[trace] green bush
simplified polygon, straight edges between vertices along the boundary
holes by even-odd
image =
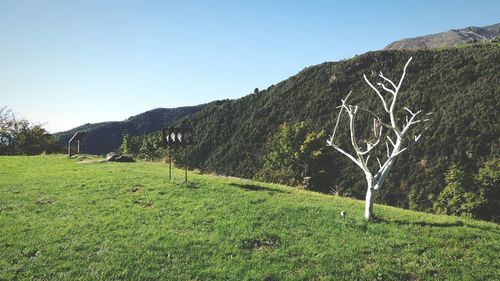
[[[262,169],[258,171],[255,177],[260,180],[272,182],[284,183],[293,185],[297,185],[301,182],[305,169],[305,163],[302,162],[300,148],[306,137],[306,127],[304,122],[291,124],[285,123],[279,126],[279,131],[267,141],[265,147],[266,152],[264,158],[264,163]]]
[[[264,162],[261,169],[256,174],[256,178],[263,181],[283,183],[291,185],[301,185],[304,177],[312,177],[308,188],[316,190],[328,191],[328,187],[332,185],[331,180],[331,172],[333,164],[331,154],[326,153],[328,148],[325,146],[326,135],[325,131],[313,132],[307,132],[307,127],[305,122],[297,123],[285,123],[281,125],[276,133],[266,142],[265,151]]]
[[[500,159],[493,159],[493,160],[486,162],[475,177],[475,183],[478,187],[479,205],[477,209],[476,217],[496,222],[500,222]]]
[[[59,151],[60,149],[57,142],[53,136],[49,134],[41,125],[34,125],[23,119],[16,119],[12,111],[4,107],[0,109],[0,155],[34,155],[44,153],[53,153]]]
[[[452,165],[448,171],[445,178],[446,186],[440,194],[434,206],[435,212],[439,214],[454,215],[473,216],[475,210],[479,199],[474,193],[470,192],[469,193],[471,182],[468,174],[461,169],[456,165]]]
[[[500,159],[493,159],[484,164],[475,175],[467,173],[455,165],[450,168],[445,178],[446,186],[440,194],[434,206],[434,211],[441,214],[466,216],[499,222],[500,216]]]

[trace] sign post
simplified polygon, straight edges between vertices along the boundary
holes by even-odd
[[[74,154],[72,154],[72,148],[71,150],[72,145],[76,140],[77,144],[77,154],[81,153],[80,152],[80,141],[86,136],[88,132],[86,131],[77,131],[69,141],[68,144],[68,157],[70,157]]]
[[[172,162],[172,155],[171,150],[174,148],[184,147],[185,149],[184,154],[185,152],[185,182],[187,182],[188,155],[187,154],[187,146],[193,144],[193,133],[191,128],[178,128],[170,127],[168,128],[163,128],[162,133],[162,145],[168,148],[169,152],[169,180],[173,179],[172,178],[171,170]]]
[[[169,180],[173,179],[172,178],[171,169],[172,163],[171,148],[168,148],[169,154]]]

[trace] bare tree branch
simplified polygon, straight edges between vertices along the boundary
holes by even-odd
[[[346,102],[350,95],[351,95],[352,91],[352,89],[348,94],[344,100],[342,100],[342,106],[340,106],[340,111],[338,116],[337,119],[335,127],[330,139],[330,142],[333,142],[334,140],[335,134],[341,117],[343,109],[343,104],[344,106]]]
[[[398,86],[396,88],[398,92],[401,86],[403,81],[406,74],[406,70],[408,66],[412,59],[412,57],[410,57],[408,61],[406,63],[403,69],[403,73],[400,79]]]
[[[384,98],[381,94],[379,90],[374,86],[372,84],[367,78],[366,75],[363,75],[364,78],[368,85],[374,90],[381,100],[383,104],[383,106],[386,112],[389,112],[389,109],[386,102]]]
[[[379,77],[380,77],[391,84],[391,87],[392,85],[395,91],[397,89],[397,87],[392,80],[389,79],[384,76],[382,72],[379,73]]]
[[[389,136],[386,136],[386,137],[392,145],[394,148],[396,145],[393,141]]]
[[[392,94],[393,96],[397,94],[396,93],[395,90],[390,89],[386,87],[383,83],[377,83],[377,85],[379,85],[386,91]]]
[[[386,144],[387,156],[389,159],[390,155],[390,151],[388,142],[384,143]]]
[[[364,169],[363,165],[360,164],[356,158],[336,145],[331,143],[327,144],[330,146],[331,146],[346,156],[350,159],[361,168]]]

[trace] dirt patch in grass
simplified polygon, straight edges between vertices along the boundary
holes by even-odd
[[[40,198],[36,200],[35,203],[41,205],[52,204],[53,202],[52,200],[45,198]]]
[[[104,160],[100,159],[88,159],[86,160],[82,160],[77,162],[77,164],[89,164],[96,163],[105,162]]]
[[[130,189],[129,188],[129,192],[136,193],[140,193],[144,191],[144,187],[140,185],[134,187]]]
[[[257,238],[255,238],[245,239],[241,241],[241,248],[245,250],[269,250],[278,247],[280,244],[280,238],[276,235],[268,234],[263,237]]]
[[[76,160],[76,163],[79,164],[89,164],[94,163],[105,162],[105,160],[101,157],[96,155],[84,154],[78,154],[70,157],[70,159]]]
[[[146,208],[153,208],[154,206],[152,202],[148,200],[135,200],[133,201],[134,203]]]
[[[176,185],[177,185],[184,188],[197,189],[201,187],[201,184],[197,182],[191,181],[187,181],[189,182],[177,182]]]
[[[262,199],[251,200],[250,203],[251,204],[259,204],[264,203],[268,200],[262,198]]]
[[[37,257],[41,254],[41,252],[35,249],[31,249],[26,251],[25,252],[25,256],[29,258],[33,259]]]

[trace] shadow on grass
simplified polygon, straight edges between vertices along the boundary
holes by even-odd
[[[459,220],[459,221],[452,222],[448,223],[437,223],[421,221],[412,222],[408,221],[394,220],[390,220],[383,218],[379,217],[375,217],[373,221],[373,222],[380,223],[385,223],[401,225],[413,225],[426,227],[459,227],[463,226],[467,227],[474,228],[486,231],[496,232],[500,232],[500,229],[494,227],[490,227],[480,226],[469,224]]]
[[[465,226],[464,222],[460,221],[452,222],[454,223],[436,223],[421,221],[411,222],[407,221],[395,220],[389,220],[382,218],[378,218],[373,222],[387,223],[401,225],[415,225],[419,226],[440,227],[450,227]]]
[[[231,183],[230,185],[244,190],[251,191],[265,191],[275,193],[289,193],[278,189],[269,188],[269,187],[255,185],[249,184],[241,184]]]

